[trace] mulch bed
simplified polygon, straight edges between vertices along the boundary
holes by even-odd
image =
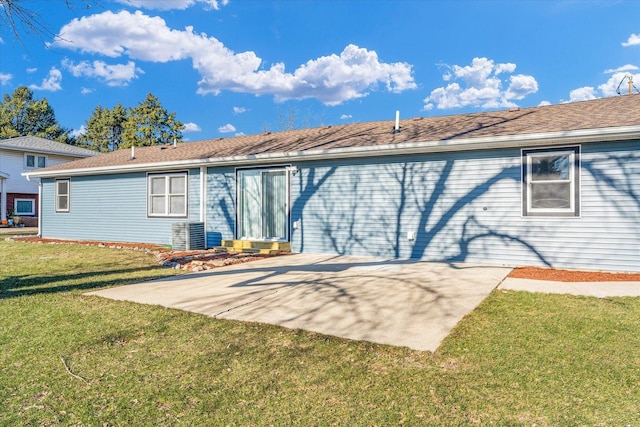
[[[640,281],[640,273],[618,273],[591,271],[584,271],[564,270],[547,268],[529,267],[521,267],[514,270],[507,276],[513,278],[559,281],[564,282],[600,282],[604,281],[608,282],[621,281]]]
[[[152,244],[91,241],[64,240],[58,239],[48,239],[36,237],[13,237],[8,240],[50,244],[78,244],[120,249],[137,250],[152,253],[162,266],[191,271],[203,271],[223,266],[247,262],[270,257],[275,255],[232,253],[218,251],[214,249],[195,251],[173,251],[168,247]],[[563,270],[559,269],[532,267],[517,267],[507,277],[516,278],[570,282],[632,281],[640,281],[640,273],[618,273],[591,271]]]

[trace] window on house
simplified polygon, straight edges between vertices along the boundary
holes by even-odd
[[[179,172],[181,173],[159,174],[148,174],[148,216],[168,216],[183,217],[187,216],[187,172]]]
[[[580,190],[579,186],[580,164],[580,152],[579,147],[565,147],[561,148],[522,150],[523,202],[523,216],[580,216]]]
[[[25,164],[27,168],[42,168],[46,167],[46,156],[39,156],[30,154],[26,154],[25,157]]]
[[[35,215],[35,199],[14,199],[14,215]]]
[[[63,179],[61,180],[56,180],[56,203],[55,207],[56,212],[69,212],[70,208],[70,179]]]

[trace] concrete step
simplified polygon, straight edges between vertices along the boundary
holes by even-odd
[[[242,248],[237,252],[244,253],[260,253],[260,249],[254,248]]]
[[[236,240],[222,240],[222,247],[226,248],[231,251],[240,251],[244,249],[254,249],[258,251],[264,250],[266,251],[289,252],[291,251],[291,247],[290,242],[264,241]]]

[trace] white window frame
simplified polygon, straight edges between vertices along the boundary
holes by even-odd
[[[537,149],[523,149],[521,154],[522,162],[522,216],[531,217],[539,216],[546,217],[580,217],[580,146],[572,146],[570,147],[536,148]],[[540,185],[546,183],[570,183],[569,207],[565,208],[532,208],[532,197],[533,193],[532,186],[534,183]],[[537,157],[557,156],[558,155],[569,155],[569,170],[568,177],[564,179],[556,179],[545,181],[533,181],[533,174],[532,170],[533,160]]]
[[[25,153],[24,162],[25,168],[30,169],[44,168],[47,164],[47,156],[27,153]],[[44,163],[43,167],[39,165],[41,158]],[[31,157],[33,164],[29,166],[29,160]]]
[[[188,206],[189,202],[188,198],[189,192],[189,185],[188,172],[182,172],[160,173],[151,173],[147,174],[147,217],[164,217],[183,218],[188,216]],[[184,177],[184,192],[169,194],[170,184],[170,179],[177,177]],[[179,212],[172,212],[170,200],[172,196],[184,196],[184,210]],[[155,179],[164,179],[165,183],[164,188],[164,192],[156,194],[152,193],[152,181]],[[163,212],[152,212],[153,204],[152,200],[155,198],[162,198],[164,207]]]
[[[55,212],[60,213],[66,213],[70,212],[71,190],[70,178],[64,179],[55,179]],[[67,193],[60,193],[60,184],[65,183],[67,184]],[[66,208],[61,208],[60,199],[65,196],[67,202],[66,204]]]
[[[298,172],[297,168],[287,165],[280,166],[275,164],[274,166],[259,168],[236,168],[236,207],[235,234],[236,238],[241,240],[270,241],[276,241],[285,242],[290,241],[291,235],[291,175]],[[276,239],[269,239],[245,236],[240,235],[242,216],[240,203],[242,203],[241,186],[241,178],[242,174],[248,172],[259,172],[262,174],[272,172],[285,172],[285,200],[286,222],[285,231],[286,235]]]
[[[25,215],[27,216],[31,216],[35,215],[35,199],[16,198],[15,200],[14,198],[14,209],[13,211],[15,216],[21,216]],[[30,202],[31,204],[31,210],[28,212],[18,212],[17,205],[18,207],[18,202]]]

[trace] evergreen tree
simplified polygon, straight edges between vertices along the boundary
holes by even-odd
[[[27,86],[21,86],[16,88],[12,95],[5,94],[1,103],[0,101],[0,139],[31,135],[66,143],[75,143],[75,140],[69,135],[69,131],[60,126],[55,117],[54,111],[45,98],[40,100],[34,99],[33,93]]]
[[[175,118],[176,113],[170,113],[162,106],[157,97],[149,93],[144,101],[140,103],[135,107],[130,109],[128,117],[124,124],[124,129],[121,148],[127,148],[133,146],[149,146],[166,144],[182,140],[182,132],[183,124]]]
[[[91,116],[86,123],[86,131],[78,139],[81,146],[101,152],[107,152],[117,150],[122,143],[122,138],[124,130],[124,124],[127,119],[127,110],[119,103],[112,109],[105,108],[99,105],[94,109]]]

